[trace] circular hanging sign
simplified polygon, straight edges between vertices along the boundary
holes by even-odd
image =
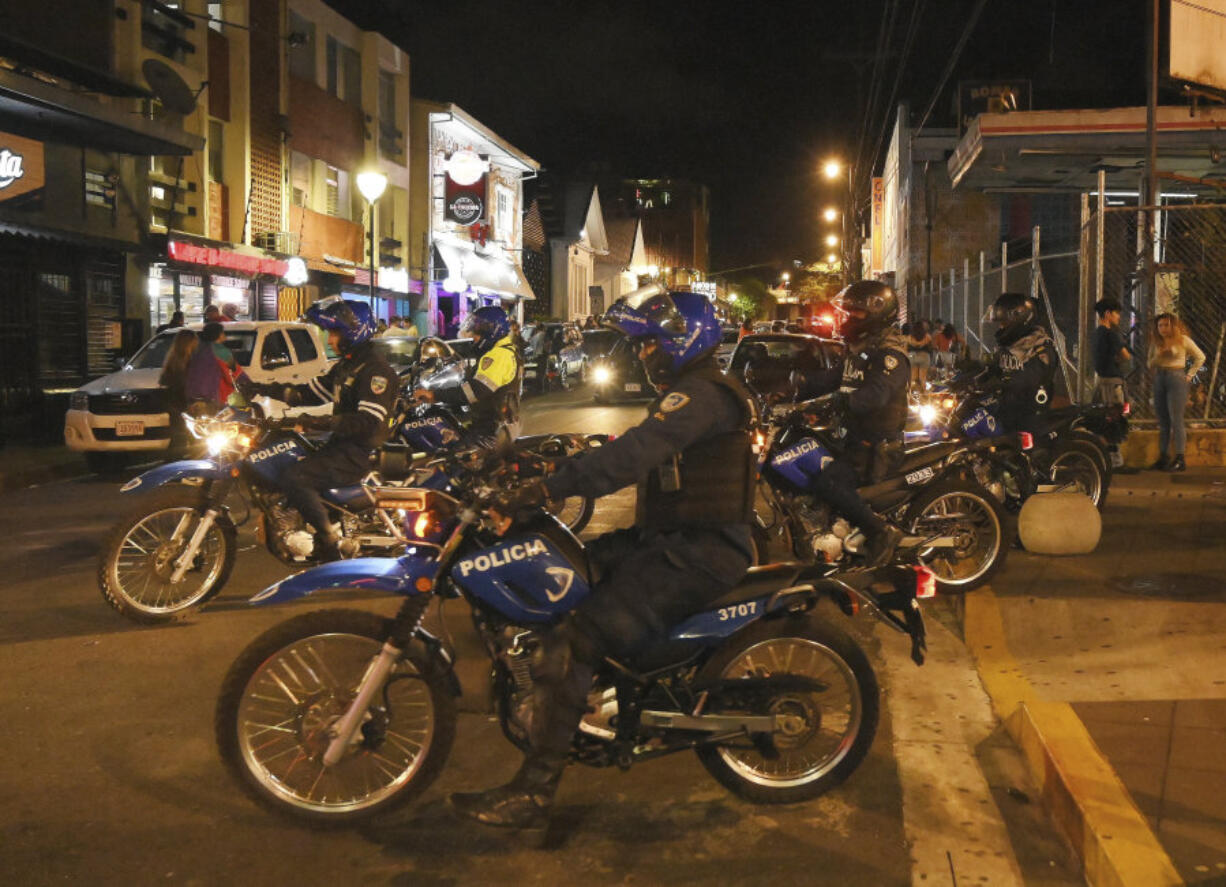
[[[484,211],[483,201],[477,196],[473,194],[461,194],[454,198],[449,206],[450,216],[461,225],[470,225],[482,218]]]
[[[455,183],[464,186],[471,185],[479,181],[488,168],[488,163],[475,152],[468,149],[463,149],[452,153],[445,163],[448,175]]]

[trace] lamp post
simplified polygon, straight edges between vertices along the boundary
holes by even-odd
[[[375,205],[385,191],[388,181],[387,176],[379,170],[368,170],[359,173],[356,178],[358,189],[369,204],[370,273],[370,287],[371,307],[373,312],[375,305],[376,271],[376,252]]]
[[[853,177],[853,171],[850,165],[845,165],[837,159],[829,159],[823,163],[823,175],[827,180],[834,181],[840,178],[845,168],[847,173],[846,192],[842,217],[842,252],[844,257],[843,268],[844,283],[851,283],[852,262],[855,257],[851,251],[855,246],[851,242],[850,234],[855,233],[849,229],[849,221],[848,216],[854,214]],[[832,221],[831,215],[828,211],[826,215],[827,220]],[[827,237],[827,245],[833,245]],[[850,223],[854,226],[854,218]]]

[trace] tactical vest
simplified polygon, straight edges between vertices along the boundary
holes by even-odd
[[[518,423],[520,416],[520,408],[519,393],[522,382],[523,364],[518,351],[510,342],[494,346],[509,350],[515,362],[516,370],[512,380],[494,391],[491,396],[475,403],[470,406],[470,427],[475,431],[492,435],[505,426]]]
[[[901,435],[908,418],[907,386],[903,385],[884,406],[870,413],[847,415],[849,438],[867,440],[880,440]],[[896,330],[890,329],[884,335],[864,343],[858,349],[849,345],[845,360],[841,391],[850,392],[863,386],[870,362],[868,356],[875,352],[885,351],[896,358],[903,367],[903,372],[910,376],[910,363],[907,355],[905,339]]]
[[[636,526],[660,530],[719,527],[748,523],[752,520],[756,474],[750,431],[755,415],[752,397],[739,381],[724,374],[713,361],[703,361],[702,365],[691,370],[686,376],[703,378],[733,394],[742,410],[735,429],[699,440],[665,463],[652,470],[645,481],[639,484],[636,509]],[[655,411],[663,397],[651,404],[649,413]]]

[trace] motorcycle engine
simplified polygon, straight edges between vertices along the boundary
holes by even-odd
[[[286,505],[283,500],[271,504],[269,511],[273,523],[275,544],[289,557],[295,559],[304,559],[310,556],[314,549],[314,535],[308,530],[300,513],[295,509]]]
[[[807,539],[812,556],[827,563],[834,563],[841,559],[845,550],[844,541],[851,532],[851,527],[843,518],[837,518],[832,523],[830,509],[822,503],[798,498],[794,503],[792,512],[801,524],[802,538]]]
[[[524,630],[516,626],[505,626],[497,637],[498,658],[505,667],[509,679],[505,695],[505,725],[508,732],[526,742],[531,731],[532,719],[532,702],[534,683],[531,673],[532,656],[539,645],[539,640],[534,632]]]

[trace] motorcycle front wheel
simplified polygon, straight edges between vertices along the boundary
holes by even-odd
[[[594,513],[595,499],[576,495],[556,503],[548,502],[545,507],[576,536],[585,529]]]
[[[371,707],[342,759],[330,767],[323,762],[333,724],[346,712],[370,663],[379,653],[388,634],[388,621],[374,614],[346,609],[308,613],[271,628],[247,647],[231,667],[223,683],[215,715],[216,740],[225,765],[255,800],[276,812],[319,825],[346,825],[378,816],[409,801],[432,783],[447,759],[455,735],[456,702],[442,674],[417,650],[406,650]]]
[[[203,517],[204,506],[199,489],[183,486],[169,486],[139,498],[136,505],[111,529],[104,541],[97,567],[99,587],[107,603],[130,620],[145,624],[165,623],[180,618],[218,593],[225,584],[233,568],[236,549],[236,531],[228,517],[219,516],[208,531],[192,563],[179,582],[171,582],[177,562]]]
[[[733,637],[701,669],[699,683],[748,679],[798,679],[763,702],[754,713],[775,715],[777,727],[772,739],[777,755],[765,756],[760,748],[743,740],[699,747],[695,750],[704,767],[719,783],[742,798],[755,803],[792,803],[816,798],[845,781],[867,756],[877,728],[880,701],[877,678],[863,650],[850,636],[833,626],[801,619],[762,621]]]
[[[945,481],[927,486],[909,507],[904,523],[907,530],[914,536],[952,538],[952,547],[921,547],[918,558],[932,570],[943,592],[963,592],[984,584],[1003,566],[1008,550],[1006,529],[1007,517],[1001,502],[979,484],[969,481]]]

